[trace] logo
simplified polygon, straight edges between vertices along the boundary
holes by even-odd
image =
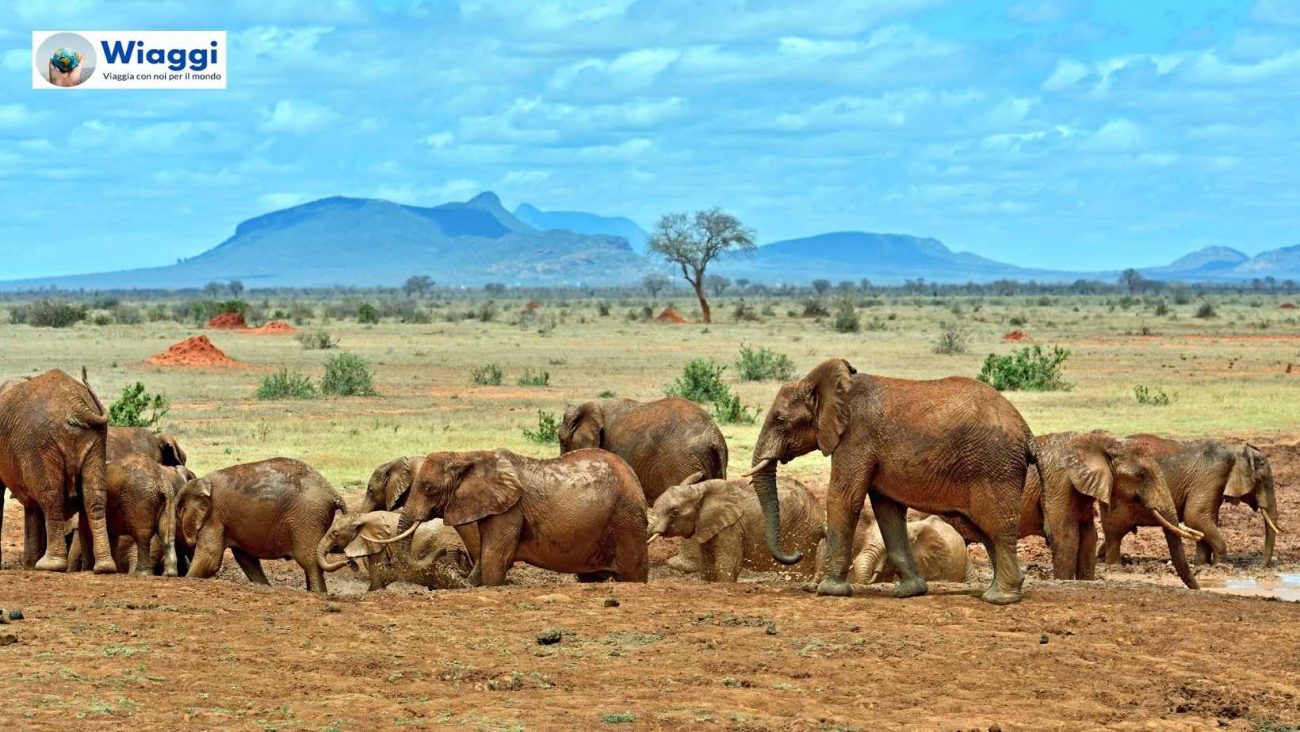
[[[104,89],[226,89],[226,32],[219,31],[35,31],[32,36],[34,89],[85,88]]]

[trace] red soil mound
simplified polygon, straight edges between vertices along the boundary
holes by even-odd
[[[1002,338],[1004,341],[1015,342],[1019,342],[1023,340],[1027,337],[1023,331],[1015,330],[1004,334]]]
[[[539,309],[540,305],[536,300],[531,300],[527,302],[524,308],[525,312],[533,312]]]
[[[1296,304],[1290,303],[1284,303],[1279,306],[1279,309],[1288,310],[1293,310],[1297,308]]]
[[[668,306],[656,317],[656,321],[661,323],[684,324],[688,322],[673,306]]]
[[[242,367],[247,366],[230,357],[212,344],[206,336],[200,335],[189,338],[170,347],[166,352],[152,356],[144,362],[150,365],[188,367]]]
[[[208,322],[207,327],[213,329],[245,329],[248,327],[242,314],[237,312],[225,312],[215,316]]]
[[[255,335],[288,335],[298,333],[297,329],[291,325],[282,321],[275,320],[267,323],[260,327],[247,330],[245,333]]]

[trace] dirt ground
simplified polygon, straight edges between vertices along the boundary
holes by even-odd
[[[21,608],[26,618],[0,628],[0,717],[4,729],[58,729],[128,724],[137,729],[394,729],[398,728],[545,729],[708,727],[751,729],[891,730],[1198,729],[1283,730],[1300,724],[1300,604],[1176,588],[1159,531],[1147,528],[1124,543],[1132,564],[1095,583],[1052,582],[1045,546],[1031,538],[1020,545],[1028,576],[1023,603],[999,609],[976,600],[977,588],[933,583],[931,596],[893,600],[886,585],[864,587],[851,599],[818,598],[803,589],[801,578],[748,574],[739,585],[707,585],[656,566],[650,585],[578,585],[568,578],[517,566],[507,588],[431,592],[402,585],[372,594],[350,569],[330,576],[330,598],[304,593],[302,574],[289,562],[266,562],[273,587],[250,586],[230,560],[216,581],[52,574],[15,570],[21,547],[21,511],[9,500],[2,542],[6,570],[0,573],[0,607]],[[1263,533],[1259,519],[1245,507],[1224,507],[1223,520],[1232,560],[1226,567],[1198,568],[1203,578],[1277,576],[1256,567]],[[1274,466],[1284,530],[1300,515],[1300,444],[1289,438],[1262,445]],[[1277,573],[1300,574],[1300,530],[1279,536]],[[540,644],[547,631],[558,631],[559,643]],[[672,547],[659,543],[654,558],[665,559]]]

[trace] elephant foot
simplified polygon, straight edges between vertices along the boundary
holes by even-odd
[[[118,570],[115,562],[110,558],[106,558],[102,560],[96,560],[93,569],[93,574],[115,574]]]
[[[905,598],[922,595],[928,593],[928,586],[925,580],[919,576],[910,581],[902,580],[896,585],[893,590],[894,597],[899,598]]]
[[[825,578],[818,586],[816,591],[818,595],[826,596],[847,597],[852,595],[850,583],[844,580],[836,580],[829,578]]]
[[[46,555],[35,563],[34,568],[39,571],[65,572],[68,568],[68,561],[66,557],[54,557]]]
[[[1007,605],[1017,603],[1022,600],[1022,593],[1019,591],[1011,592],[1005,591],[993,584],[981,597],[986,602],[996,605]]]
[[[697,572],[700,569],[697,563],[683,554],[678,554],[669,559],[666,564],[670,568],[676,571],[689,574]]]

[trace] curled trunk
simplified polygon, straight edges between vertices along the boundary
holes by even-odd
[[[884,549],[883,544],[872,541],[855,558],[851,567],[850,581],[862,584],[869,584],[874,583],[883,565]]]
[[[332,547],[328,547],[329,537],[325,537],[318,543],[317,550],[317,558],[318,566],[325,572],[335,572],[348,564],[347,559],[343,558],[336,560],[332,560],[328,558],[328,550]]]
[[[752,476],[753,485],[764,514],[765,538],[768,550],[776,561],[785,565],[798,564],[803,558],[802,553],[797,552],[789,556],[782,550],[780,540],[780,510],[776,479],[777,475],[776,461],[768,462]]]

